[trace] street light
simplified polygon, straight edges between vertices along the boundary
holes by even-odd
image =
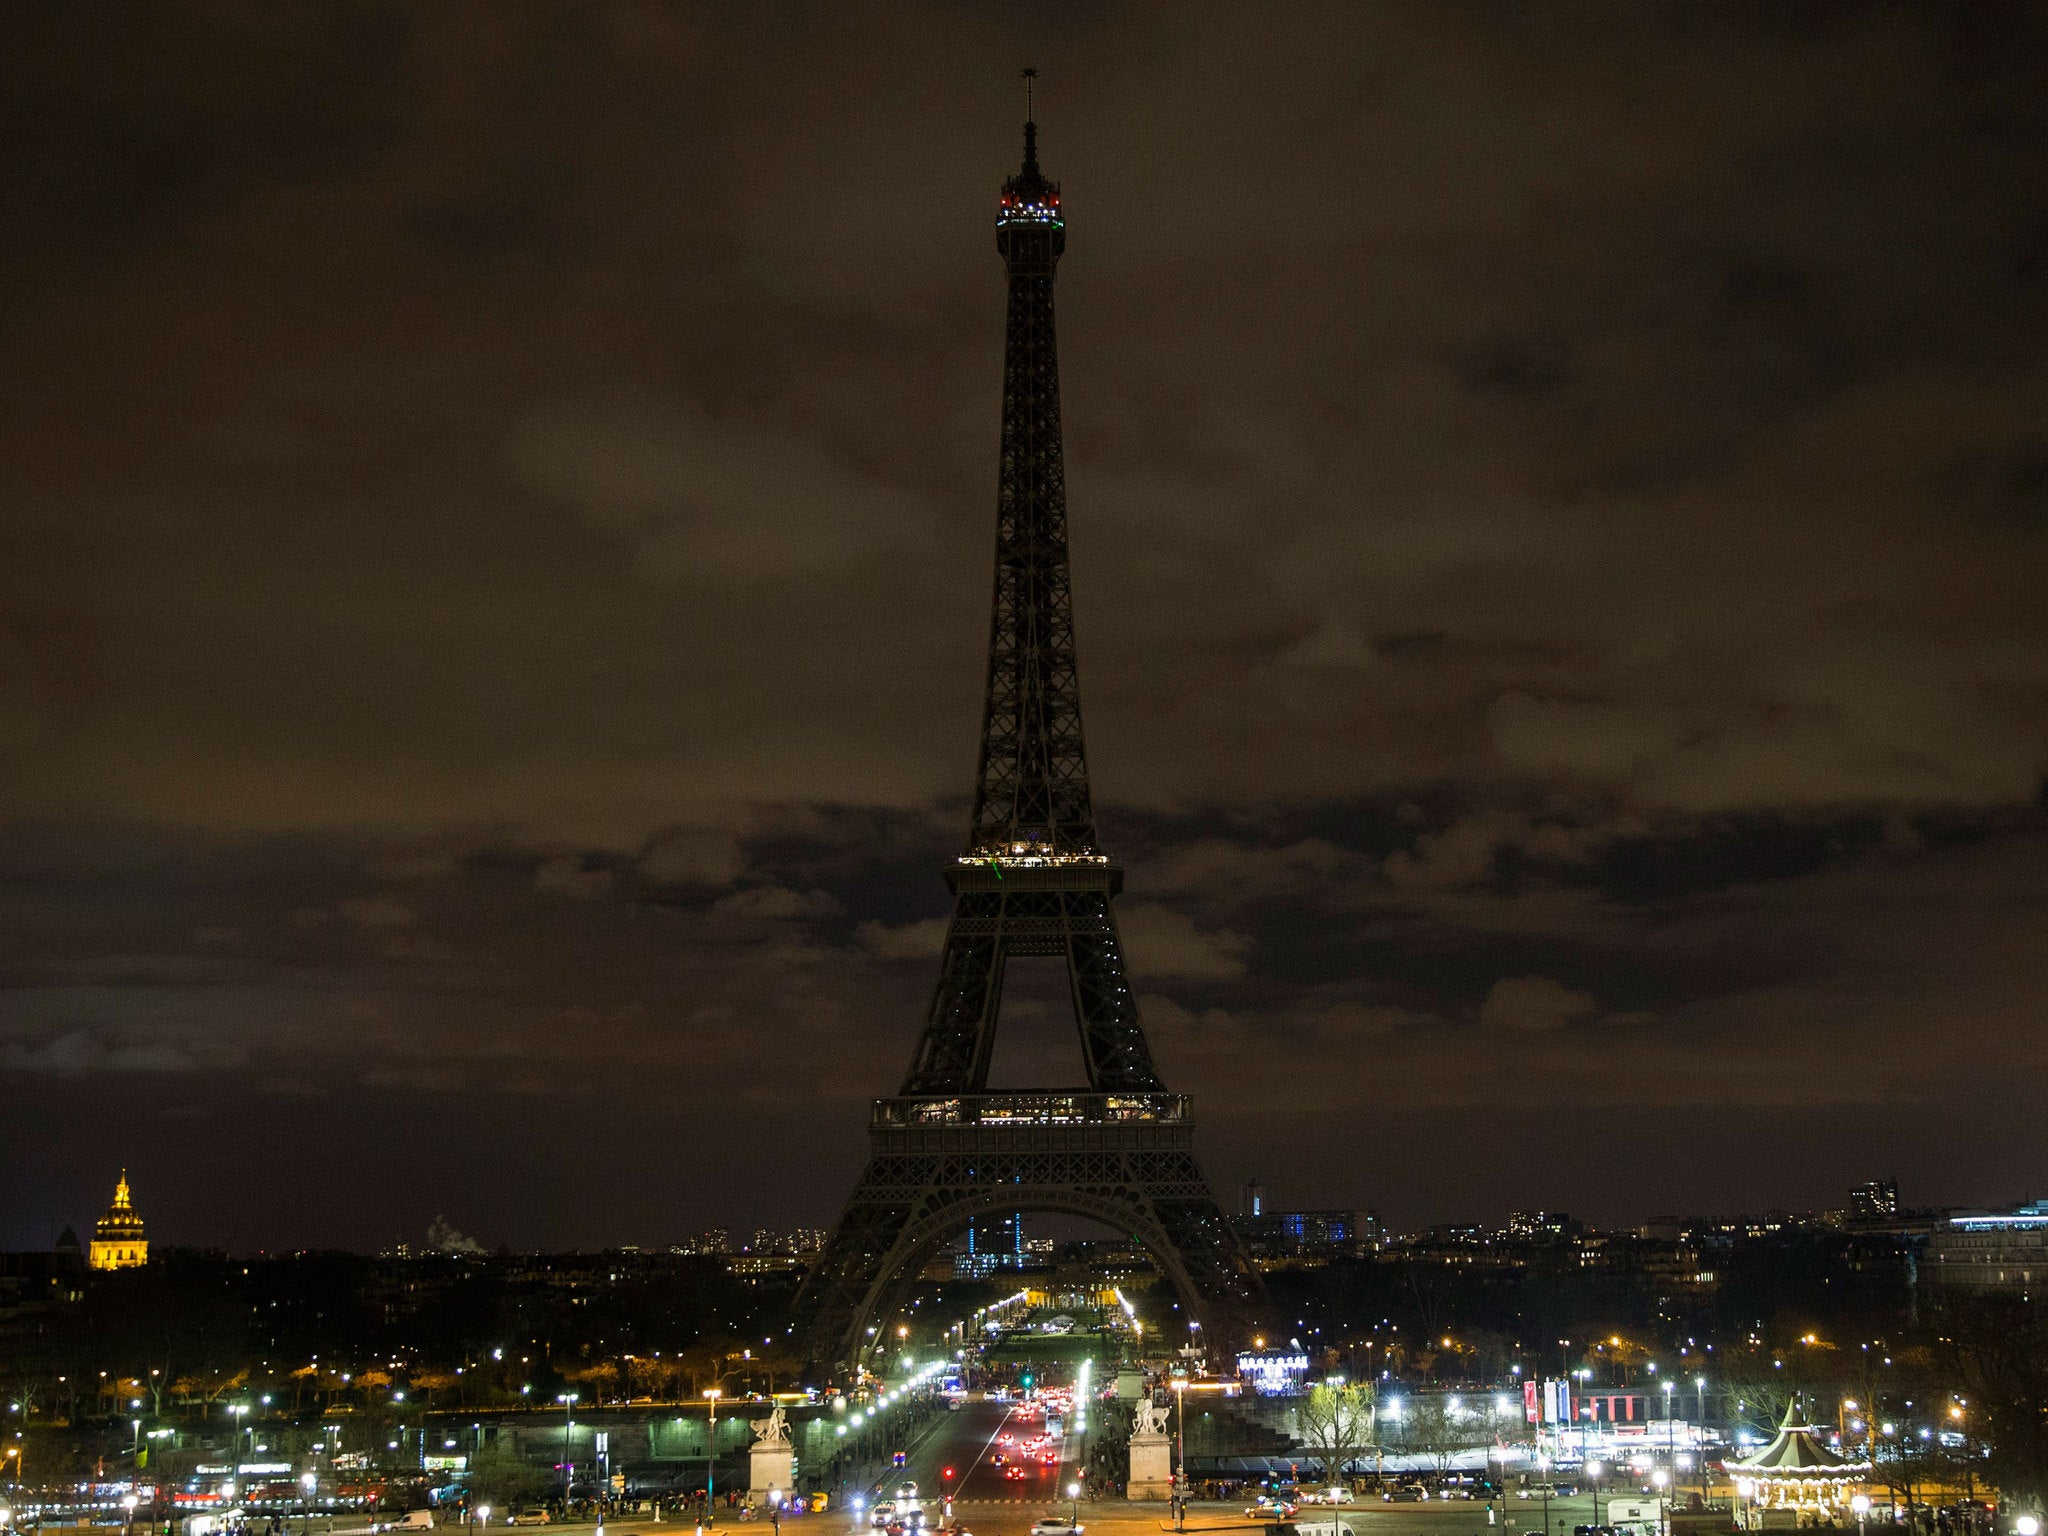
[[[1675,1427],[1673,1401],[1674,1382],[1667,1378],[1662,1383],[1662,1389],[1666,1400],[1665,1404],[1667,1428],[1667,1467],[1674,1482],[1676,1467],[1675,1442]]]
[[[565,1421],[563,1457],[564,1479],[564,1512],[566,1516],[573,1485],[573,1463],[572,1459],[573,1429],[573,1407],[580,1394],[572,1392],[558,1394],[557,1400],[565,1406]]]
[[[705,1524],[715,1524],[715,1439],[716,1405],[721,1393],[718,1387],[714,1386],[703,1390],[709,1408],[709,1430],[707,1438],[707,1486],[705,1506]]]
[[[1080,1528],[1078,1521],[1078,1499],[1081,1489],[1080,1483],[1076,1481],[1070,1483],[1067,1490],[1070,1498],[1070,1526],[1077,1532]]]
[[[1188,1382],[1185,1376],[1175,1376],[1172,1380],[1176,1401],[1177,1463],[1172,1482],[1176,1530],[1185,1530],[1186,1481],[1185,1474],[1185,1390]]]

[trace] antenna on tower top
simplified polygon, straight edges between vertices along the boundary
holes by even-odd
[[[1035,67],[1025,67],[1022,72],[1025,87],[1026,109],[1024,168],[1027,173],[1037,173],[1035,120],[1033,115],[1032,84],[1037,74]]]

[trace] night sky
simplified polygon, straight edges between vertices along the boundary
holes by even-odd
[[[1197,1096],[1205,1161],[1225,1203],[1255,1174],[1278,1205],[1370,1205],[1401,1225],[1558,1207],[1597,1221],[1840,1202],[1848,1182],[1895,1175],[1909,1204],[1984,1204],[2048,1194],[2048,807],[2048,19],[2017,4],[1442,4],[1331,7],[164,4],[10,5],[0,30],[0,1138],[0,1243],[38,1247],[99,1213],[124,1162],[156,1241],[241,1247],[415,1241],[436,1214],[494,1246],[662,1244],[699,1227],[829,1223],[864,1157],[865,1100],[899,1082],[928,994],[971,782],[987,624],[1003,294],[994,198],[1020,156],[1021,65],[1038,65],[1042,160],[1064,187],[1061,341],[1082,687],[1103,840],[1129,868],[1120,917],[1167,1083]],[[1077,1079],[1071,1027],[1019,977],[996,1073],[1012,1085]]]

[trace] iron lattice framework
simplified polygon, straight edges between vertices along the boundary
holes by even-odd
[[[1033,124],[1026,122],[1023,170],[1003,185],[996,233],[1009,281],[994,590],[985,706],[973,815],[967,848],[945,875],[956,902],[927,1019],[899,1096],[875,1102],[869,1164],[798,1303],[815,1360],[854,1367],[924,1262],[980,1214],[1039,1209],[1091,1217],[1128,1232],[1155,1255],[1192,1317],[1220,1344],[1245,1331],[1262,1291],[1193,1156],[1189,1101],[1166,1092],[1153,1063],[1127,978],[1111,905],[1123,873],[1096,845],[1078,693],[1070,584],[1054,312],[1054,273],[1066,239],[1057,186],[1040,173]],[[990,1093],[988,1080],[1007,958],[1022,955],[1065,957],[1088,1083],[1086,1090]]]

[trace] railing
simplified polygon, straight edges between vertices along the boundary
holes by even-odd
[[[1182,1095],[1154,1093],[1101,1093],[1083,1092],[1041,1092],[884,1098],[874,1101],[871,1127],[929,1127],[963,1125],[1026,1126],[1143,1122],[1185,1122],[1190,1114],[1189,1098]]]

